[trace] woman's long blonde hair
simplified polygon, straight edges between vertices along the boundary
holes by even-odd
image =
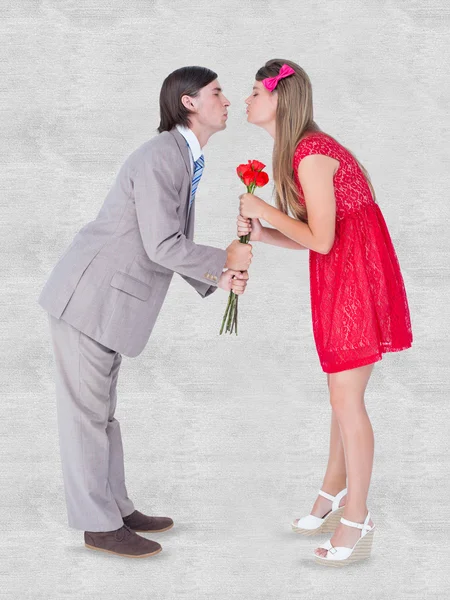
[[[272,59],[259,69],[254,78],[258,81],[278,75],[283,64],[289,65],[296,73],[278,81],[277,87],[278,97],[276,116],[276,134],[273,155],[273,175],[275,186],[275,192],[276,206],[286,214],[290,213],[296,218],[307,223],[307,216],[306,207],[298,201],[299,192],[294,179],[293,159],[295,150],[300,140],[305,134],[315,132],[322,131],[313,119],[312,85],[307,74],[298,64],[288,60]],[[350,150],[344,147],[355,158],[365,177],[375,201],[375,192],[367,171]]]

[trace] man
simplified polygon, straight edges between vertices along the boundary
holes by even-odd
[[[54,268],[39,297],[38,303],[48,312],[55,362],[58,429],[69,526],[84,531],[85,547],[132,557],[151,556],[161,551],[161,545],[135,533],[167,530],[174,525],[171,518],[148,516],[136,510],[127,493],[124,478],[123,451],[119,423],[114,417],[116,402],[116,385],[122,354],[131,357],[139,355],[146,345],[174,274],[178,273],[204,298],[218,288],[243,294],[252,257],[251,247],[235,240],[225,250],[193,243],[195,203],[195,194],[204,166],[202,149],[213,134],[226,128],[227,110],[230,104],[223,94],[215,73],[202,67],[185,67],[172,72],[164,81],[160,95],[161,120],[157,135],[136,149],[124,163],[96,218],[81,229]]]

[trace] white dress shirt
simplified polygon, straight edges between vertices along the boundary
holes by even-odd
[[[177,130],[181,133],[188,143],[189,144],[191,164],[191,175],[193,174],[194,166],[194,161],[197,161],[203,153],[198,139],[192,130],[184,126],[176,124]]]

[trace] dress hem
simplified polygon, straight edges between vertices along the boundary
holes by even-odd
[[[405,346],[392,348],[393,347],[387,347],[381,350],[381,352],[371,356],[362,359],[345,362],[335,366],[326,367],[321,363],[322,370],[326,373],[330,374],[353,369],[364,366],[381,361],[383,357],[383,354],[391,352],[399,352],[410,348],[413,345],[411,344]]]

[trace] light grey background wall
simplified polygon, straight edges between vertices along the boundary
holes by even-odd
[[[448,219],[449,77],[448,62],[449,10],[446,0],[390,0],[198,2],[134,0],[59,1],[1,0],[0,125],[2,320],[1,477],[2,565],[0,588],[5,598],[109,598],[202,599],[445,598],[450,594],[448,571],[448,406],[449,314]],[[199,64],[215,69],[232,104],[227,129],[211,139],[205,149],[207,167],[197,197],[196,241],[223,247],[234,238],[238,199],[244,188],[233,172],[238,163],[255,158],[270,166],[271,137],[246,123],[244,99],[250,92],[256,70],[271,57],[293,59],[305,68],[313,82],[316,122],[355,152],[370,172],[399,257],[409,299],[415,340],[412,350],[387,356],[376,366],[367,391],[367,404],[375,432],[375,461],[369,503],[377,528],[371,562],[343,571],[321,569],[310,560],[316,541],[293,535],[289,521],[310,511],[326,466],[330,412],[325,377],[318,363],[311,330],[307,253],[255,245],[249,290],[240,303],[240,335],[236,338],[217,335],[227,296],[221,290],[205,301],[176,276],[148,347],[138,358],[123,360],[119,381],[118,417],[123,430],[128,491],[140,511],[174,517],[176,528],[153,537],[163,544],[163,552],[152,560],[132,561],[85,550],[80,532],[67,528],[57,437],[52,356],[46,315],[35,302],[46,277],[77,231],[97,213],[120,165],[130,152],[153,135],[158,124],[158,94],[165,75],[182,65]],[[261,196],[272,196],[268,185]]]

